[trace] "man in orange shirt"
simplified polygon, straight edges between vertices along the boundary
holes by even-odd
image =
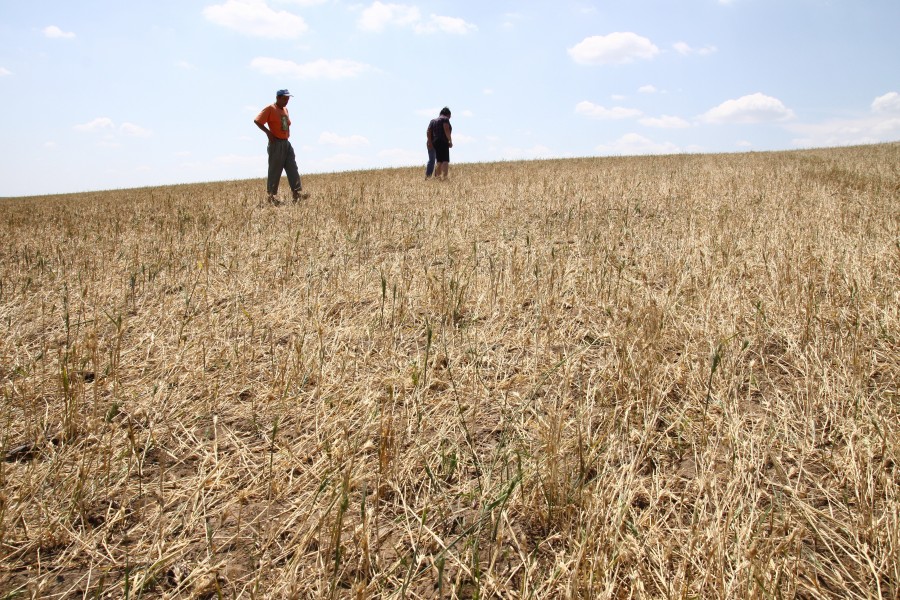
[[[293,201],[296,202],[309,196],[302,192],[302,185],[293,148],[289,141],[291,121],[286,106],[292,96],[286,88],[276,91],[276,103],[266,106],[253,121],[268,136],[268,176],[267,183],[268,201],[276,205],[282,204],[277,198],[277,194],[282,172],[286,172],[292,193]]]

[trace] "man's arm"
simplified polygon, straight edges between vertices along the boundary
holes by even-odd
[[[426,133],[427,147],[430,148],[433,146],[433,137],[431,125],[430,123],[426,130]]]
[[[254,124],[261,130],[266,134],[270,142],[274,140],[273,133],[266,127],[267,119],[271,106],[266,106],[257,116],[254,120]]]
[[[445,122],[443,125],[445,136],[448,142],[449,147],[452,147],[453,145],[451,137],[451,131],[449,123]]]
[[[260,123],[259,121],[254,120],[254,124],[256,124],[259,129],[266,133],[267,137],[270,141],[273,139],[273,135],[270,130],[266,127],[264,123]]]

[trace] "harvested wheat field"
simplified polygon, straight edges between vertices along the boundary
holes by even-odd
[[[297,205],[267,206],[260,179],[0,201],[0,374],[2,405],[0,488],[0,590],[9,598],[897,598],[900,590],[900,144],[796,152],[585,159],[453,166],[449,182],[423,182],[420,168],[306,176],[310,198]]]

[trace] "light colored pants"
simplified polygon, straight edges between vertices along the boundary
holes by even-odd
[[[291,192],[299,192],[303,188],[293,148],[289,141],[279,139],[268,144],[268,169],[267,190],[269,194],[277,194],[282,172],[286,172]]]

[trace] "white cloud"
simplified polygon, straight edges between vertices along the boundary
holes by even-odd
[[[651,85],[647,85],[641,86],[638,90],[639,93],[644,93],[649,94],[656,93],[658,90],[654,87],[656,86]]]
[[[387,4],[377,1],[363,11],[357,23],[359,28],[366,31],[381,32],[388,26],[396,26],[401,27],[415,24],[420,20],[421,16],[418,7],[396,4]]]
[[[187,70],[196,70],[196,67],[190,63],[184,60],[180,60],[176,62],[176,66],[182,69]]]
[[[588,101],[582,101],[577,104],[575,108],[575,113],[588,117],[596,119],[622,119],[639,117],[643,114],[640,110],[621,107],[616,107],[608,108],[594,104]]]
[[[595,151],[601,154],[634,155],[657,154],[671,154],[680,152],[680,149],[675,145],[669,142],[655,142],[636,133],[628,133],[609,145],[600,145],[595,148]]]
[[[369,145],[369,141],[366,137],[359,135],[352,135],[343,137],[331,132],[324,132],[320,134],[318,142],[321,144],[334,145],[342,147],[356,147]]]
[[[458,35],[465,35],[477,31],[477,26],[471,24],[460,18],[435,15],[431,15],[429,22],[417,24],[415,28],[416,33],[423,34],[428,34],[441,32]]]
[[[308,30],[308,26],[301,17],[287,11],[271,9],[264,0],[228,0],[223,4],[206,6],[202,11],[204,16],[210,21],[216,24],[239,32],[246,35],[283,39],[289,39],[298,37]]]
[[[43,30],[45,37],[53,39],[71,39],[75,37],[75,34],[71,32],[64,32],[58,27],[54,25],[47,26]]]
[[[896,92],[890,92],[878,97],[872,102],[871,107],[872,111],[876,113],[900,113],[900,95]]]
[[[483,94],[486,95],[492,95],[494,94],[494,90],[490,88],[486,88],[483,90]]]
[[[370,69],[369,65],[349,60],[338,59],[332,60],[321,59],[303,64],[299,64],[289,60],[266,57],[256,57],[251,62],[251,67],[266,75],[289,77],[301,79],[341,79],[355,77]]]
[[[133,137],[148,137],[152,135],[151,131],[138,125],[132,123],[126,122],[119,127],[119,131],[124,134]]]
[[[86,123],[75,125],[74,129],[79,132],[92,133],[106,132],[110,134],[117,132],[120,134],[131,137],[148,137],[152,135],[152,131],[130,122],[125,122],[117,127],[112,119],[105,117],[98,117]],[[107,135],[105,144],[117,147],[118,143],[112,141],[113,135]]]
[[[741,123],[739,124],[785,121],[794,118],[794,113],[776,98],[759,93],[755,93],[736,99],[728,100],[699,116],[702,121],[719,124],[732,123]]]
[[[520,13],[508,12],[503,15],[503,21],[501,27],[505,29],[511,29],[515,27],[517,23],[525,19],[524,15]]]
[[[415,6],[396,4],[388,4],[377,1],[370,6],[363,10],[357,22],[357,26],[362,30],[380,33],[388,27],[412,27],[415,32],[421,34],[447,33],[458,35],[464,35],[477,31],[477,26],[471,24],[460,18],[432,14],[428,20],[423,20],[419,9]]]
[[[603,36],[590,36],[567,51],[576,63],[587,65],[622,64],[630,63],[638,59],[651,59],[659,53],[659,49],[648,39],[631,32],[616,32]]]
[[[639,123],[648,127],[670,129],[685,128],[690,127],[690,123],[684,119],[676,116],[663,115],[659,117],[648,117],[639,119]]]
[[[693,48],[685,42],[678,42],[673,44],[673,48],[680,54],[686,56],[697,54],[695,55],[705,56],[717,52],[717,48],[715,46],[709,45],[699,48]]]
[[[12,72],[5,68],[1,67],[0,68],[0,76],[5,76],[12,75]]]
[[[83,124],[75,125],[74,128],[76,131],[87,132],[93,132],[114,129],[114,124],[111,119],[104,117],[100,117]]]
[[[679,53],[683,55],[688,55],[691,53],[691,49],[689,45],[684,42],[678,42],[673,44],[673,48]]]

